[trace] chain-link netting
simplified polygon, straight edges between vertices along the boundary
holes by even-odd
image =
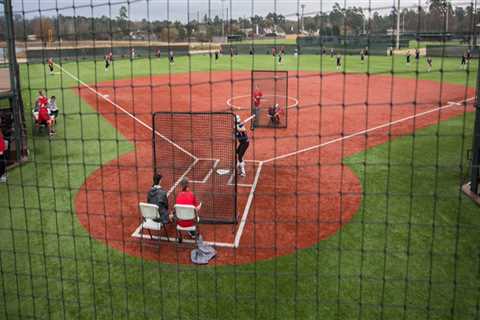
[[[3,0],[0,4],[0,64],[10,80],[0,79],[0,318],[5,319],[428,319],[475,319],[480,317],[479,181],[480,125],[477,105],[478,33],[478,2],[446,1],[285,1],[58,0],[54,1]],[[251,111],[257,97],[260,112]]]

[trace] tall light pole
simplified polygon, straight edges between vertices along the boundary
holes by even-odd
[[[396,43],[396,48],[397,50],[400,49],[400,14],[401,16],[400,9],[400,0],[398,0],[397,9],[397,26]]]
[[[221,5],[222,15],[222,37],[226,36],[225,35],[225,21],[224,8],[224,4],[225,0],[221,0],[222,6]]]
[[[301,4],[302,13],[301,16],[301,24],[302,34],[303,34],[305,30],[304,23],[304,10],[306,6],[305,4]]]
[[[449,9],[448,2],[446,1],[444,1],[444,5],[446,18],[446,28],[445,32],[448,33],[449,25]]]

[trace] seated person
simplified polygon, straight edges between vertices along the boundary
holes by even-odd
[[[167,192],[161,187],[160,183],[162,179],[162,175],[157,173],[153,177],[153,185],[148,193],[147,198],[147,203],[157,205],[159,209],[160,217],[160,221],[156,221],[165,224],[169,223],[169,213],[168,211],[169,207],[168,203]]]
[[[40,125],[44,125],[48,127],[49,131],[49,135],[51,135],[55,132],[52,127],[52,120],[47,107],[45,104],[41,104],[39,109],[37,113],[35,112],[34,111],[34,116],[36,121],[36,125],[37,129]]]
[[[39,109],[42,104],[47,105],[48,103],[48,98],[44,95],[43,90],[39,90],[38,93],[39,94],[37,98],[35,103],[34,112],[38,112]]]
[[[270,118],[271,123],[274,125],[276,125],[280,123],[280,109],[279,104],[274,104],[276,105],[271,106],[268,111],[268,115]]]
[[[181,180],[180,185],[182,190],[177,196],[176,200],[176,204],[185,205],[193,205],[196,209],[198,213],[201,207],[201,203],[197,199],[194,194],[189,188],[189,181],[186,177]],[[177,222],[178,225],[185,228],[190,227],[195,225],[195,220],[182,220]],[[196,236],[195,232],[189,232],[190,236],[194,237]]]
[[[53,125],[57,124],[56,123],[56,119],[58,116],[59,111],[56,103],[56,98],[55,96],[51,96],[48,105],[49,112],[53,122]]]

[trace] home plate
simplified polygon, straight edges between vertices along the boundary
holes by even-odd
[[[107,99],[107,98],[111,97],[107,94],[106,94],[102,95],[102,96]]]

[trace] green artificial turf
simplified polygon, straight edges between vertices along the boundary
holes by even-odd
[[[56,95],[63,114],[59,121],[57,137],[51,141],[40,135],[29,136],[30,162],[9,172],[9,185],[0,185],[0,317],[7,319],[27,318],[54,319],[140,319],[253,319],[472,319],[479,316],[479,255],[478,232],[480,217],[477,206],[459,192],[459,186],[466,178],[468,166],[466,152],[470,145],[474,114],[466,114],[344,159],[361,179],[364,193],[362,206],[349,224],[334,236],[312,247],[288,256],[244,266],[201,267],[165,265],[127,256],[89,237],[77,220],[73,205],[75,194],[88,175],[102,164],[133,150],[133,146],[69,88],[78,85],[72,78],[47,75],[43,64],[21,66],[23,94],[26,102],[33,101],[38,88],[49,88],[49,95]],[[206,55],[191,58],[178,57],[174,66],[169,66],[166,60],[118,60],[109,73],[103,72],[103,62],[65,63],[65,68],[87,83],[172,72],[269,69],[275,66],[270,56],[239,56],[232,61],[224,56],[216,65]],[[357,56],[347,57],[345,71],[390,74],[392,67],[396,76],[413,77],[475,86],[476,72],[460,71],[458,59],[434,59],[434,72],[416,74],[414,65],[407,67],[401,58],[373,57],[362,66]],[[288,57],[280,69],[330,72],[335,70],[335,59],[318,56]],[[422,63],[418,69],[425,72],[426,66]]]

